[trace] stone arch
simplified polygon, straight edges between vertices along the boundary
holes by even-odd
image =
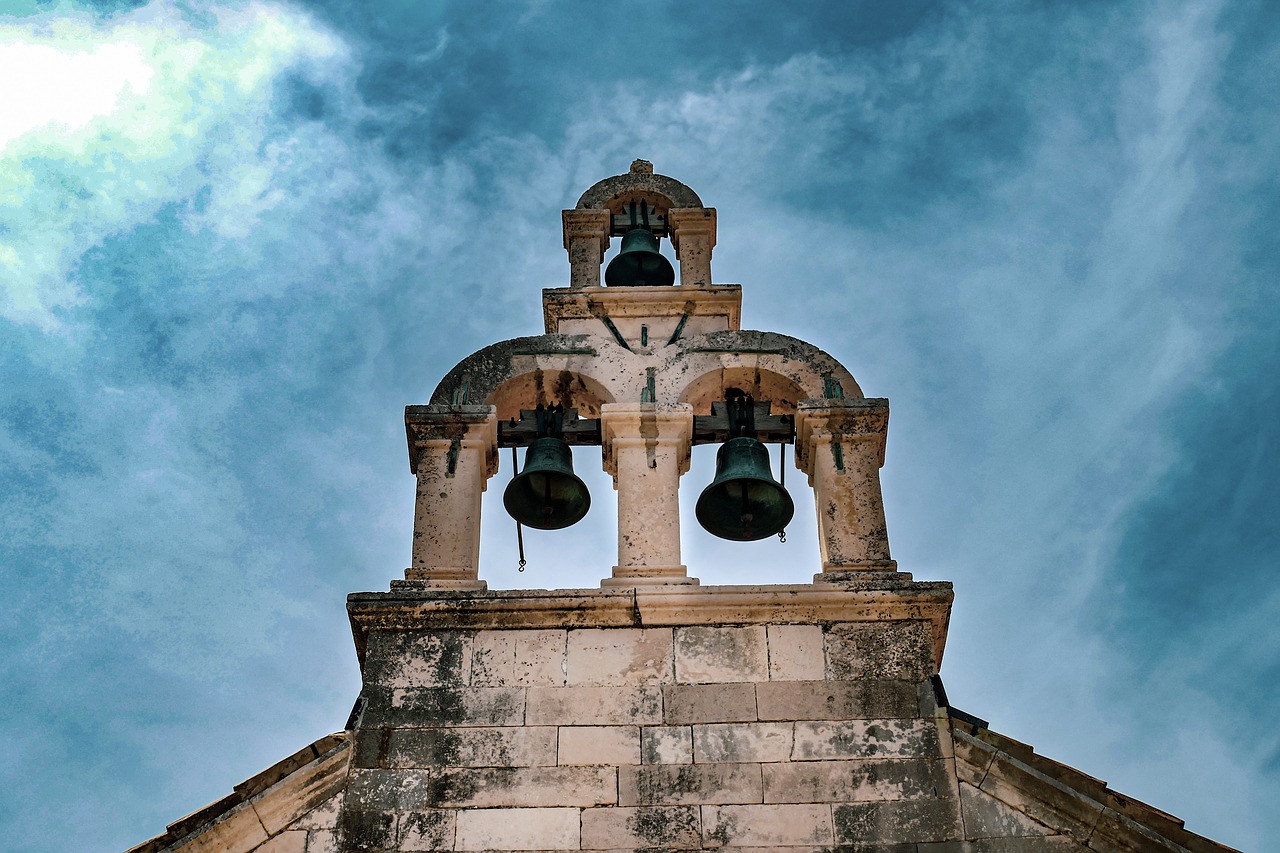
[[[608,210],[612,213],[620,213],[625,202],[641,199],[663,211],[673,208],[702,208],[703,204],[697,194],[690,188],[681,182],[664,175],[641,172],[631,172],[603,179],[591,187],[579,199],[575,208]]]
[[[659,373],[660,396],[692,405],[696,414],[709,414],[712,403],[724,399],[725,389],[738,388],[759,400],[772,402],[774,414],[793,414],[800,400],[822,398],[828,395],[828,381],[834,380],[832,390],[849,399],[861,398],[863,393],[851,373],[827,353],[801,340],[782,334],[742,330],[715,332],[678,342],[681,351]]]
[[[615,402],[615,392],[593,376],[601,340],[584,335],[544,335],[515,338],[485,347],[459,362],[441,381],[431,396],[431,404],[484,404],[496,406],[499,419],[518,417],[521,408],[531,408],[539,403],[550,404],[557,403],[578,409],[580,417],[599,417],[601,404]]]

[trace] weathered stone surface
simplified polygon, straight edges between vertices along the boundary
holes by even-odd
[[[357,809],[352,806],[353,798],[349,797],[347,804],[340,815],[337,837],[337,848],[343,851],[372,851],[383,850],[394,845],[398,813],[390,811],[369,811]]]
[[[350,749],[340,749],[295,771],[250,800],[253,810],[268,834],[275,834],[335,797],[344,785],[346,768],[351,756]]]
[[[659,726],[641,728],[642,764],[688,764],[693,762],[692,743],[692,731],[690,726]]]
[[[959,786],[962,819],[966,838],[972,839],[1053,835],[1055,831],[1035,821],[1026,815],[983,793],[971,784],[962,782]]]
[[[250,849],[265,841],[268,837],[252,808],[247,803],[229,812],[209,829],[196,836],[184,845],[181,849],[193,853],[220,853],[227,850]]]
[[[675,804],[759,803],[763,799],[760,766],[755,764],[710,764],[706,765],[647,765],[636,767],[623,767],[618,769],[618,805],[623,806],[641,806]]]
[[[263,844],[255,849],[255,853],[305,853],[307,838],[307,831],[286,831],[273,837]]]
[[[471,675],[472,651],[471,635],[458,631],[374,631],[370,636],[364,671],[365,682],[393,688],[403,688],[437,686],[462,687],[469,683]]]
[[[997,753],[996,749],[969,735],[953,729],[952,734],[953,747],[955,754],[957,775],[960,781],[967,782],[975,786],[981,786],[990,765]]]
[[[1035,771],[1018,761],[1001,753],[993,759],[979,789],[1043,824],[1053,827],[1083,843],[1089,840],[1103,810],[1100,804]]]
[[[756,685],[748,684],[687,685],[662,685],[664,721],[669,724],[714,723],[744,721],[755,721],[757,717]]]
[[[928,623],[920,620],[842,623],[830,626],[825,635],[827,674],[831,679],[886,678],[917,682],[925,679],[936,670],[932,657],[932,632]]]
[[[377,768],[382,766],[385,759],[386,751],[389,745],[391,729],[387,728],[378,728],[371,726],[361,726],[354,732],[352,766],[360,768]]]
[[[915,684],[903,681],[866,679],[855,682],[802,681],[762,683],[755,686],[759,720],[788,720],[902,719],[918,717]]]
[[[839,804],[833,807],[836,841],[841,844],[927,842],[959,840],[961,836],[956,799],[919,799],[909,800]]]
[[[502,727],[398,729],[391,732],[385,763],[388,768],[407,768],[441,766],[470,767],[546,766],[557,764],[557,729],[552,726]]]
[[[343,787],[319,805],[307,812],[288,824],[289,828],[293,830],[331,830],[336,827],[338,818],[345,796],[345,773],[340,782]]]
[[[582,806],[609,805],[618,801],[618,777],[615,768],[591,767],[548,767],[544,768],[484,768],[449,770],[433,773],[427,789],[426,805],[439,808]]]
[[[762,624],[739,627],[681,627],[675,629],[675,680],[682,684],[702,684],[765,681],[769,678],[768,650],[765,628]]]
[[[524,722],[524,690],[520,688],[456,688],[431,687],[425,688],[392,689],[386,706],[381,708],[371,701],[365,717],[374,716],[369,724],[389,727],[410,726],[487,726],[520,725]]]
[[[940,760],[893,760],[832,761],[772,764],[763,765],[764,803],[859,802],[947,796],[951,784],[946,764]]]
[[[422,808],[427,799],[427,772],[420,770],[394,770],[356,769],[351,771],[345,797],[347,810],[392,812],[404,812]]]
[[[530,725],[639,725],[662,723],[662,698],[659,685],[640,685],[631,687],[596,687],[528,688],[526,722]]]
[[[1102,812],[1092,834],[1088,840],[1087,847],[1100,853],[1154,853],[1158,852],[1179,853],[1184,849],[1127,817],[1107,808]]]
[[[308,832],[307,847],[307,853],[339,853],[337,832],[333,830],[313,830]]]
[[[701,840],[701,825],[699,808],[695,806],[667,806],[663,807],[588,809],[583,811],[581,847],[585,850],[608,850],[656,847],[699,847]]]
[[[731,723],[693,726],[694,760],[699,763],[777,762],[789,760],[792,749],[792,723]]]
[[[657,682],[671,682],[673,678],[672,628],[612,628],[571,630],[568,634],[568,684],[594,686],[617,685],[633,685]]]
[[[478,631],[475,636],[472,664],[471,685],[478,687],[562,686],[566,683],[566,653],[567,631],[527,629],[507,631]]]
[[[583,727],[560,727],[559,732],[558,763],[562,765],[588,765],[592,764],[615,765],[640,764],[641,748],[640,728],[633,726]]]
[[[885,720],[855,720],[831,722],[808,721],[795,723],[795,744],[791,759],[799,761],[883,757],[941,758],[942,752],[937,735],[937,727],[932,719],[922,720],[889,719]]]
[[[455,832],[456,812],[444,810],[420,810],[399,817],[398,835],[399,841],[398,849],[404,851],[418,851],[449,850],[453,847]]]
[[[830,806],[819,804],[791,805],[706,805],[702,809],[704,847],[715,846],[767,845],[773,847],[784,845],[829,844],[834,840]]]
[[[823,633],[820,625],[775,625],[767,625],[767,635],[769,666],[769,679],[773,681],[793,681],[822,680],[825,674]]]
[[[580,811],[576,808],[548,808],[504,809],[472,809],[457,813],[456,849],[463,851],[508,850],[577,850],[580,845]]]
[[[957,841],[924,843],[914,846],[919,853],[1087,853],[1088,849],[1078,844],[1068,836],[1039,836],[980,839],[961,842]],[[856,849],[860,853],[864,848],[860,846]]]

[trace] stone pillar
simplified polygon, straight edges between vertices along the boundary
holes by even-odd
[[[799,403],[796,418],[798,463],[814,489],[823,573],[814,580],[839,580],[848,573],[897,571],[890,554],[879,473],[884,462],[885,442],[889,410],[886,398],[848,400],[809,400]]]
[[[618,563],[613,569],[613,577],[602,581],[602,586],[631,586],[639,584],[695,583],[680,560],[680,516],[678,495],[679,479],[689,468],[693,415],[692,407],[687,404],[642,403],[614,403],[601,406],[601,428],[604,469],[612,475],[618,495]]]
[[[712,208],[673,208],[668,211],[668,221],[671,232],[671,238],[680,266],[680,286],[708,286],[712,285],[711,270],[711,259],[716,240],[716,210]]]
[[[409,438],[411,466],[417,478],[417,486],[411,567],[405,571],[406,580],[424,581],[431,587],[462,589],[485,589],[486,583],[478,579],[478,569],[482,495],[489,477],[497,471],[497,409],[486,405],[428,405],[406,409],[406,426]]]
[[[564,245],[568,253],[571,266],[570,287],[574,289],[601,285],[601,265],[609,244],[610,213],[606,210],[590,209],[562,210]]]

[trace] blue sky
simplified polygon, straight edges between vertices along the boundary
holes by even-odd
[[[1271,718],[1279,672],[1280,235],[1280,10],[1266,2],[649,3],[645,4],[396,2],[55,4],[0,1],[0,377],[0,546],[4,701],[0,835],[13,851],[122,850],[344,722],[359,687],[343,596],[383,588],[408,565],[413,493],[401,417],[463,356],[495,340],[541,332],[540,288],[568,282],[559,215],[587,186],[644,156],[720,210],[714,279],[744,285],[744,326],[795,334],[828,350],[893,407],[884,484],[893,555],[918,578],[954,580],[957,598],[943,675],[953,702],[1003,732],[1186,820],[1189,828],[1245,850],[1265,850],[1280,833],[1280,741]],[[582,450],[596,508],[572,531],[529,537],[530,571],[515,574],[513,534],[499,502],[506,464],[488,494],[481,574],[494,586],[594,586],[613,563],[609,482]],[[798,517],[787,544],[725,545],[686,521],[685,560],[704,583],[807,581],[818,563],[802,478],[791,472]],[[682,490],[687,511],[712,470],[701,450]]]

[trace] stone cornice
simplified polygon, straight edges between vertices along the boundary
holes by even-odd
[[[398,582],[391,592],[351,593],[347,605],[358,653],[362,661],[368,633],[377,630],[453,630],[767,624],[797,624],[905,620],[925,620],[932,624],[935,659],[941,662],[953,596],[950,582],[915,582],[904,572],[892,577],[853,582],[788,585],[693,586],[683,585],[596,589],[451,591],[416,588],[409,582]]]

